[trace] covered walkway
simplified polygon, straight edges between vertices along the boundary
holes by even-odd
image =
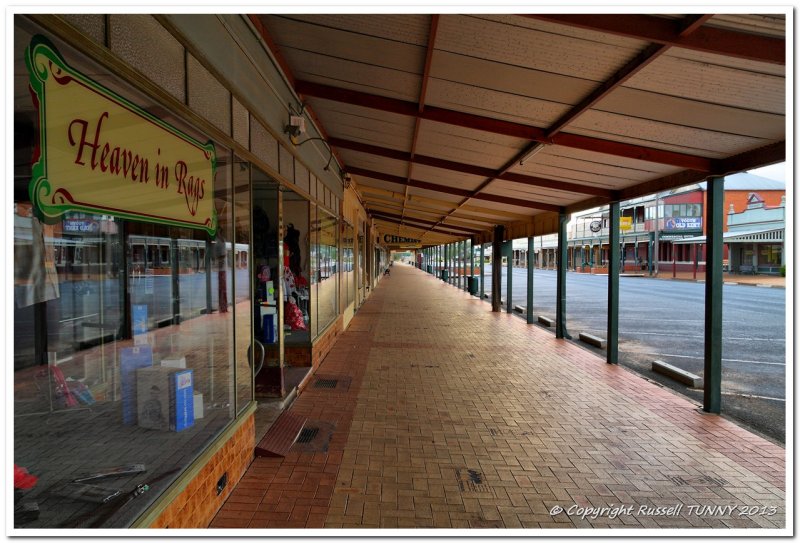
[[[719,416],[702,413],[698,406],[578,347],[508,314],[491,312],[490,306],[419,270],[398,264],[363,306],[317,372],[316,379],[338,380],[334,388],[317,387],[312,379],[288,412],[307,418],[306,428],[318,427],[317,437],[305,444],[296,443],[285,458],[256,458],[211,525],[220,528],[585,528],[595,527],[674,528],[780,528],[785,526],[785,450]],[[733,510],[706,510],[696,506],[734,506]],[[588,508],[612,508],[593,514]],[[661,513],[641,506],[664,507]]]

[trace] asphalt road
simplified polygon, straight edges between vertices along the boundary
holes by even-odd
[[[785,441],[786,356],[785,289],[763,288],[750,285],[723,285],[722,412],[779,441]],[[702,389],[692,389],[652,372],[650,368],[653,360],[660,360],[702,376],[704,372],[704,284],[691,281],[668,280],[643,277],[620,277],[619,363],[702,403]],[[567,329],[576,341],[580,332],[587,332],[603,338],[607,336],[607,276],[567,273]],[[534,314],[555,318],[556,271],[534,270]],[[512,281],[514,305],[526,306],[527,269],[515,269]],[[491,294],[491,268],[486,266],[484,292]],[[503,269],[502,298],[506,297],[505,269]],[[604,351],[586,346],[604,356]]]

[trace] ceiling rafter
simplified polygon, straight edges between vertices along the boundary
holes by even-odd
[[[375,217],[376,224],[377,223],[389,224],[393,226],[398,226],[405,229],[417,231],[424,237],[427,233],[431,232],[422,226],[415,226],[407,224],[401,224],[398,220],[385,218]],[[466,235],[453,232],[451,232],[437,228],[438,229],[431,231],[452,238],[464,238]]]
[[[665,45],[773,64],[785,64],[785,40],[766,36],[706,26],[701,26],[689,35],[681,35],[681,28],[676,27],[676,20],[649,15],[597,14],[524,14],[525,17],[628,37]]]
[[[423,224],[431,225],[435,223],[430,218],[415,216],[408,214],[404,216],[396,215],[396,209],[380,209],[380,206],[368,205],[369,209],[375,210],[377,213],[381,213],[388,216],[398,217]],[[459,230],[470,233],[477,233],[485,231],[485,228],[483,228],[478,225],[467,225],[450,222],[442,224],[443,227],[447,227],[455,230]]]
[[[453,221],[449,221],[448,224],[470,228],[481,228],[481,224],[492,225],[497,224],[496,220],[482,218],[477,220],[471,216],[466,217],[462,216],[452,215],[450,216],[456,219],[463,219],[471,222]],[[365,202],[370,208],[386,210],[392,212],[397,211],[401,211],[402,207],[398,202],[393,201],[389,201],[373,198],[365,198]],[[406,205],[407,212],[440,218],[442,210],[435,210],[428,208],[422,208]]]
[[[668,165],[701,171],[709,171],[711,162],[709,158],[626,143],[573,134],[561,133],[548,139],[543,129],[518,123],[435,107],[426,107],[422,113],[418,112],[414,103],[406,101],[298,79],[295,89],[299,94],[410,116],[420,116],[425,119],[472,129],[526,139],[546,144],[557,145],[602,153],[615,156]]]
[[[373,216],[399,220],[401,224],[412,223],[416,223],[425,227],[436,224],[433,221],[407,216],[402,216],[397,214],[375,210],[373,210]],[[481,232],[484,230],[464,228],[447,224],[440,224],[440,228],[446,228],[455,232],[460,232],[466,234],[476,234]]]
[[[431,15],[431,17],[425,63],[421,83],[418,104],[418,112],[422,113],[424,109],[435,41],[438,28],[439,18],[438,14]],[[421,121],[421,117],[417,116],[415,119],[415,124],[410,149],[411,160],[408,163],[408,170],[407,179],[410,180],[413,176],[414,157],[418,140]],[[406,185],[403,210],[402,214],[405,215],[405,203],[408,198],[409,185]]]
[[[465,197],[472,198],[506,204],[526,208],[537,209],[545,211],[558,211],[559,206],[552,204],[512,198],[504,196],[489,194],[477,194],[473,195],[472,191],[418,180],[408,180],[404,177],[394,175],[361,168],[351,167],[348,171],[352,174],[412,187]]]
[[[492,215],[498,217],[505,217],[514,220],[526,220],[531,217],[527,215],[501,210],[488,208],[484,208],[477,206],[467,205],[462,208],[463,210],[485,215]],[[409,200],[432,205],[437,205],[447,209],[451,209],[455,207],[455,202],[443,200],[417,195],[409,195]],[[361,183],[358,188],[363,192],[383,195],[393,199],[402,199],[402,194],[385,189],[368,185]]]
[[[415,162],[423,165],[484,177],[492,177],[498,172],[494,169],[473,165],[422,155],[417,155],[397,150],[334,137],[328,142],[335,147],[398,160]],[[602,197],[611,198],[611,190],[599,187],[555,180],[524,174],[505,172],[498,177],[503,180],[524,185]]]
[[[549,140],[556,138],[563,129],[610,93],[669,49],[670,45],[663,45],[650,46],[628,62],[587,96],[558,119],[545,132],[545,138]],[[517,163],[522,164],[523,160],[530,157],[536,152],[541,149],[544,144],[540,142],[532,142],[524,148],[493,175],[489,177],[479,186],[475,189],[474,193],[479,192],[487,187],[495,180],[509,174],[510,169],[514,167]],[[681,28],[679,35],[684,36],[696,31],[709,16],[703,15],[692,15],[681,20],[678,24]],[[464,200],[459,207],[468,201]],[[446,214],[441,220],[446,220]]]

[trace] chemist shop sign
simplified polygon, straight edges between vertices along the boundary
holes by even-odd
[[[201,143],[70,67],[54,46],[43,36],[35,36],[27,49],[25,58],[39,120],[40,134],[29,192],[38,216],[46,222],[57,222],[67,210],[107,214],[123,218],[205,230],[214,236],[217,226],[213,187],[216,159],[213,143]]]
[[[406,248],[408,249],[421,248],[421,240],[417,239],[388,234],[383,235],[383,243],[389,247],[400,248]]]

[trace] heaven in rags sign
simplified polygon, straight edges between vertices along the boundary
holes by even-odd
[[[66,211],[81,211],[113,215],[124,218],[206,230],[213,237],[217,227],[213,187],[216,159],[213,143],[201,143],[70,67],[52,44],[42,36],[34,36],[26,52],[26,63],[39,117],[39,145],[34,157],[33,175],[29,188],[30,197],[39,218],[47,222],[56,222]]]

